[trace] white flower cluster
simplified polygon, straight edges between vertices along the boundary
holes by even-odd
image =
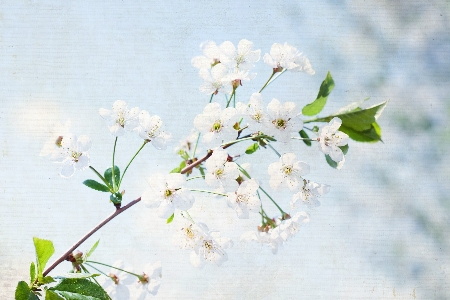
[[[247,40],[243,39],[238,44],[237,48],[229,41],[225,41],[219,47],[212,41],[207,41],[201,44],[200,47],[204,55],[195,57],[190,61],[194,67],[199,69],[199,76],[204,80],[204,84],[200,88],[201,92],[211,95],[219,92],[229,94],[240,85],[242,85],[242,81],[247,81],[254,78],[257,74],[248,74],[255,63],[260,60],[261,50],[253,50],[253,43]]]
[[[160,260],[153,264],[148,264],[143,267],[145,271],[141,274],[134,274],[134,272],[130,265],[126,264],[121,260],[114,262],[107,276],[98,277],[98,281],[99,283],[113,300],[130,299],[144,300],[149,295],[156,295],[161,284],[162,270]]]
[[[108,125],[111,134],[115,136],[122,136],[127,131],[137,131],[140,137],[149,142],[157,149],[166,149],[166,143],[171,139],[171,135],[166,133],[162,129],[162,121],[159,116],[156,115],[152,116],[145,110],[140,111],[138,107],[135,107],[129,110],[127,103],[122,100],[117,100],[113,105],[112,110],[108,110],[103,108],[99,109],[99,114],[104,118]]]
[[[233,246],[233,242],[227,238],[220,237],[219,231],[210,231],[206,225],[206,224],[198,222],[198,223],[186,225],[185,227],[178,230],[174,236],[173,243],[183,249],[192,249],[190,260],[195,267],[202,268],[208,263],[215,264],[219,266],[228,259],[227,253],[223,250]]]
[[[248,241],[254,241],[271,246],[272,250],[272,253],[276,254],[279,246],[286,242],[286,241],[297,233],[302,223],[306,223],[310,221],[309,215],[305,212],[298,212],[292,217],[288,216],[283,219],[278,218],[273,221],[273,227],[267,225],[263,228],[259,227],[257,231],[250,231],[245,233],[241,236],[241,240]]]

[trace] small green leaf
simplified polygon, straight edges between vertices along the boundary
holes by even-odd
[[[36,267],[33,261],[30,266],[30,282],[34,282],[36,278]]]
[[[334,168],[337,169],[338,165],[338,163],[333,160],[329,155],[325,155],[326,160],[329,165]],[[344,145],[346,146],[341,146],[339,147],[342,151],[345,154],[343,155],[347,154],[349,147],[348,145]]]
[[[67,299],[72,299],[76,300],[80,299],[87,300],[98,300],[96,299],[104,300],[108,299],[105,291],[98,285],[94,283],[87,279],[71,279],[65,278],[54,287],[50,288],[50,290],[54,291],[60,295]]]
[[[96,242],[87,253],[86,256],[87,259],[91,254],[92,256],[92,254],[96,249],[98,245],[100,240],[97,240]]]
[[[28,285],[25,281],[19,281],[15,291],[15,299],[18,300],[39,300],[39,299],[30,289]]]
[[[178,167],[177,167],[173,169],[169,172],[172,173],[180,173],[181,171],[182,170]]]
[[[111,186],[113,186],[112,177],[112,168],[108,168],[104,173],[104,176],[107,181],[108,181]],[[120,170],[118,166],[115,166],[114,169],[114,173],[116,186],[117,186],[120,180]]]
[[[349,145],[348,144],[346,145],[338,147],[342,150],[342,151],[344,155],[346,155],[349,149]]]
[[[120,193],[114,193],[116,194],[111,194],[110,197],[110,201],[114,203],[114,204],[118,204],[121,203],[122,199],[122,194]]]
[[[92,189],[103,192],[110,192],[110,190],[107,186],[96,181],[91,179],[90,179],[83,181],[83,184]]]
[[[46,290],[45,300],[66,300],[66,298],[60,296],[56,293],[50,290]]]
[[[302,110],[302,114],[308,116],[313,116],[318,114],[324,107],[326,103],[327,99],[327,98],[333,89],[335,85],[335,84],[330,72],[328,72],[326,77],[322,84],[321,84],[319,92],[315,101],[305,106]]]
[[[41,277],[39,278],[39,282],[42,284],[46,284],[51,283],[56,281],[50,276],[44,276],[46,277]]]
[[[48,261],[53,254],[55,250],[54,249],[53,243],[49,240],[40,239],[36,237],[33,237],[36,252],[38,276],[42,276],[45,266]]]
[[[310,139],[309,138],[309,137],[305,131],[303,130],[302,129],[299,133],[302,138]],[[303,141],[307,146],[311,146],[311,141],[309,140],[303,140]]]
[[[246,149],[245,152],[247,154],[252,154],[258,150],[259,148],[259,144],[257,143],[255,143],[253,144]]]
[[[168,224],[172,222],[174,218],[174,213],[167,219],[166,223]]]

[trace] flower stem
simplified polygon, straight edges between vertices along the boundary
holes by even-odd
[[[230,103],[232,99],[235,94],[235,88],[233,88],[232,94],[231,94],[229,99],[228,100],[226,107],[227,108],[228,108]]]
[[[189,189],[190,191],[199,192],[208,193],[222,196],[227,197],[227,195],[225,194],[220,193],[206,190],[194,189]]]
[[[285,213],[281,208],[273,199],[262,187],[259,187],[260,190],[269,198],[280,211],[282,214],[283,216]]]
[[[135,276],[139,278],[142,276],[129,271],[116,267],[106,264],[94,261],[86,260],[87,263],[90,263],[97,264],[112,268],[118,270],[122,271],[131,275]]]
[[[197,177],[192,177],[185,180],[188,181],[195,179],[201,178],[205,178],[205,176],[195,176]]]
[[[279,156],[277,157],[281,157],[280,153],[271,145],[269,144],[271,143],[267,143],[267,145]]]
[[[243,141],[255,139],[267,136],[263,134],[264,135],[260,135],[245,137],[243,137],[227,143],[221,145],[221,147],[228,147],[235,144]]]
[[[121,208],[116,209],[116,211],[99,224],[94,228],[91,230],[76,243],[71,247],[62,255],[50,266],[43,272],[43,278],[58,265],[63,261],[67,259],[71,253],[91,236],[101,228],[113,219],[126,210],[137,203],[141,201],[140,197],[132,201],[125,206]]]
[[[192,158],[195,158],[195,156],[197,148],[201,134],[200,132],[199,132],[196,142],[195,146],[193,151]]]
[[[115,139],[113,151],[112,162],[112,178],[113,188],[114,192],[117,192],[118,188],[116,185],[115,175],[114,171],[115,167],[115,156],[116,146],[118,138],[117,136]],[[120,187],[120,184],[119,185]]]
[[[146,141],[148,140],[145,140],[141,147],[138,150],[134,155],[126,167],[119,182],[119,188],[121,184],[121,183],[128,168],[130,166],[134,159],[139,153],[148,142]]]
[[[317,141],[317,139],[306,138],[292,137],[290,138],[293,139],[299,140],[310,141]]]
[[[280,72],[278,72],[273,71],[272,75],[269,78],[265,84],[260,90],[259,93],[260,93],[271,83],[284,73],[287,69],[284,69]],[[279,73],[275,76],[273,76],[277,73]]]
[[[211,103],[214,95],[214,93],[212,93],[210,98],[209,103]]]
[[[269,83],[272,78],[275,74],[276,73],[275,70],[274,70],[269,78],[264,85],[259,91],[260,94]]]
[[[112,190],[112,188],[109,183],[95,168],[91,166],[89,166],[90,169],[94,171],[99,178],[105,183],[110,190]]]
[[[110,276],[108,275],[104,272],[93,266],[88,263],[84,263],[91,268],[92,268],[102,274],[108,277]]]

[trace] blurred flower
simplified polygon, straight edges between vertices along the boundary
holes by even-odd
[[[243,71],[250,70],[254,65],[260,58],[261,50],[253,50],[253,43],[247,40],[242,39],[238,44],[237,50],[235,47],[229,40],[221,44],[220,47],[222,54],[220,58],[220,62],[230,69],[235,70],[237,69]]]
[[[208,103],[204,109],[202,114],[197,115],[194,120],[194,125],[203,135],[202,142],[207,143],[216,142],[220,143],[235,140],[237,136],[237,132],[233,127],[239,120],[236,109],[231,107],[226,108],[222,111],[219,103]]]
[[[276,190],[283,185],[287,186],[289,190],[294,191],[299,185],[303,175],[305,175],[309,173],[310,168],[308,164],[304,162],[300,161],[296,161],[296,155],[293,153],[286,153],[281,156],[278,162],[271,163],[268,168],[268,172],[271,177],[269,182],[271,187]]]
[[[184,151],[188,153],[190,153],[194,148],[196,144],[198,138],[199,132],[194,129],[192,129],[190,135],[181,139],[177,147],[174,148],[175,153],[179,153],[180,151]],[[200,148],[197,148],[197,153],[201,151]]]
[[[110,132],[115,136],[122,136],[125,132],[125,130],[130,131],[134,130],[139,124],[138,115],[139,117],[139,108],[137,107],[130,109],[129,110],[126,101],[118,100],[113,104],[112,111],[102,108],[99,109],[99,113],[103,119],[107,121]]]
[[[192,57],[191,63],[195,68],[202,69],[209,69],[216,65],[216,64],[220,63],[220,56],[221,52],[219,48],[214,41],[204,41],[200,46],[201,49],[204,55],[205,56],[197,56],[193,58]]]
[[[338,162],[342,161],[344,159],[344,155],[342,151],[339,147],[347,145],[349,140],[349,136],[345,133],[338,130],[342,123],[341,119],[335,117],[328,123],[330,124],[321,128],[318,133],[319,137],[318,139],[319,143],[320,150],[325,154],[330,156],[333,161]]]
[[[162,218],[168,218],[174,213],[175,209],[184,210],[191,208],[194,202],[194,198],[188,189],[184,188],[184,184],[186,181],[184,176],[178,173],[172,173],[167,175],[159,174],[155,174],[148,179],[150,189],[144,192],[141,197],[142,200],[147,207],[153,208],[157,208],[158,216]]]
[[[245,233],[241,236],[241,240],[248,241],[252,240],[257,242],[271,246],[272,252],[274,254],[276,254],[279,246],[283,244],[290,238],[296,234],[303,223],[309,222],[309,215],[304,212],[298,212],[292,217],[284,220],[276,219],[274,224],[275,228],[268,225],[264,227],[259,227],[257,231],[250,231]]]
[[[276,43],[275,42],[272,46],[269,54],[266,53],[263,58],[265,63],[275,69],[279,72],[285,69],[295,71],[303,71],[308,74],[312,75],[316,72],[312,68],[310,63],[308,59],[304,56],[294,47],[286,43],[284,45]]]
[[[267,106],[267,110],[269,117],[269,121],[267,124],[267,135],[273,135],[279,142],[289,142],[291,138],[291,133],[300,131],[303,126],[303,122],[297,118],[297,112],[295,103],[291,102],[286,102],[282,105],[277,99],[273,99]]]
[[[210,70],[206,69],[199,69],[199,75],[205,82],[199,87],[200,91],[204,93],[209,95],[213,94],[217,94],[219,92],[226,94],[231,94],[232,88],[231,81],[228,76],[228,71],[227,67],[221,64],[219,64]]]
[[[330,186],[323,184],[319,184],[305,179],[303,180],[304,184],[298,193],[294,194],[291,200],[290,205],[293,209],[298,206],[297,201],[301,199],[301,204],[307,205],[310,208],[317,207],[321,205],[317,198],[329,192]]]
[[[140,125],[138,128],[138,130],[140,137],[147,141],[152,143],[152,144],[156,149],[161,150],[166,149],[167,145],[165,144],[173,137],[169,134],[167,134],[161,130],[162,122],[159,116],[152,116],[146,111],[144,110],[139,113],[139,121]]]
[[[53,156],[59,152],[59,148],[61,147],[61,143],[64,136],[70,133],[71,122],[70,118],[63,124],[59,122],[55,123],[49,131],[47,135],[47,140],[43,148],[41,149],[40,156]]]
[[[205,179],[206,184],[214,188],[219,192],[226,191],[235,191],[238,187],[238,183],[236,180],[239,176],[239,172],[237,164],[233,162],[228,162],[228,153],[220,148],[215,150],[209,159],[205,163],[206,170]]]
[[[130,299],[130,293],[129,286],[138,280],[135,276],[121,270],[126,270],[126,271],[130,272],[134,272],[130,265],[126,264],[121,260],[115,262],[112,266],[116,268],[111,268],[107,278],[103,276],[98,277],[98,282],[105,290],[110,297],[115,300],[115,299],[119,300],[124,299]],[[114,269],[119,268],[120,270]]]
[[[256,194],[256,190],[260,187],[255,179],[251,179],[246,181],[245,181],[240,185],[236,192],[231,192],[227,193],[227,201],[228,205],[236,211],[238,218],[245,219],[249,218],[249,211],[258,212],[260,205],[260,201]]]
[[[52,160],[62,163],[62,167],[60,175],[67,178],[72,176],[76,170],[82,170],[86,169],[89,165],[90,160],[88,152],[91,147],[91,141],[89,137],[85,135],[82,135],[77,138],[77,137],[71,134],[68,134],[63,137],[61,141],[61,147],[56,150],[52,156]]]
[[[131,286],[130,293],[133,299],[142,300],[146,298],[148,294],[156,295],[158,291],[161,284],[162,270],[160,261],[155,262],[157,263],[152,264],[148,264],[143,268],[146,270],[143,274],[139,279],[139,282]]]

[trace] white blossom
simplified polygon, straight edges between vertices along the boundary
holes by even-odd
[[[196,145],[199,133],[199,132],[193,129],[192,129],[190,134],[186,137],[182,138],[179,143],[174,149],[175,154],[181,152],[179,151],[184,151],[188,153],[191,153],[194,149]],[[201,149],[197,147],[196,152],[196,153],[200,153]]]
[[[286,153],[281,156],[278,162],[271,163],[268,168],[268,172],[271,177],[269,182],[271,187],[276,190],[281,186],[286,186],[292,191],[296,190],[299,185],[301,181],[303,176],[309,173],[310,168],[308,164],[304,162],[300,161],[296,161],[296,155],[293,153]]]
[[[129,109],[126,102],[122,100],[117,100],[113,105],[112,110],[109,110],[102,108],[99,109],[99,113],[103,119],[105,119],[108,125],[110,132],[115,136],[121,136],[127,131],[131,131],[135,129],[140,124],[138,119],[140,109],[136,107]]]
[[[155,262],[157,263],[151,264],[149,263],[144,266],[144,272],[139,279],[139,282],[134,284],[130,288],[131,299],[141,300],[145,299],[149,295],[156,295],[158,291],[161,284],[162,270],[160,261]]]
[[[63,124],[59,122],[52,125],[50,129],[47,134],[47,140],[44,146],[40,152],[40,156],[53,156],[58,155],[62,140],[66,135],[70,134],[71,120],[69,119]]]
[[[191,208],[194,202],[194,198],[189,190],[184,187],[186,181],[184,175],[177,173],[165,174],[155,174],[148,179],[150,189],[144,192],[141,197],[142,200],[147,207],[153,208],[157,208],[157,212],[159,217],[167,219],[169,217],[174,213],[175,209],[184,210]]]
[[[262,95],[259,93],[253,93],[251,96],[249,101],[247,105],[242,103],[237,103],[236,107],[239,113],[245,117],[248,117],[249,125],[249,129],[256,131],[264,131],[269,122],[269,118],[268,114],[264,111]]]
[[[253,50],[253,43],[247,40],[243,39],[238,43],[237,49],[229,40],[225,42],[220,45],[220,49],[222,53],[220,58],[220,62],[230,69],[234,70],[236,69],[244,71],[249,70],[253,67],[256,62],[259,61],[260,57],[261,50]]]
[[[310,208],[312,208],[320,206],[320,203],[317,198],[329,192],[330,186],[323,184],[316,183],[309,180],[304,179],[302,188],[300,189],[298,193],[294,194],[291,200],[290,205],[293,209],[298,206],[297,202],[301,199],[301,204],[307,205]]]
[[[236,211],[238,218],[245,219],[249,218],[249,211],[255,212],[257,213],[260,207],[260,201],[256,193],[259,186],[255,179],[250,179],[242,182],[236,192],[231,192],[227,193],[227,202],[230,207]]]
[[[197,56],[193,58],[192,57],[191,63],[193,67],[200,69],[209,69],[221,62],[220,61],[220,58],[221,52],[219,48],[214,41],[205,41],[200,45],[200,49],[201,49],[204,55],[202,56]]]
[[[312,75],[316,72],[312,68],[310,63],[308,59],[304,56],[294,47],[286,43],[284,45],[276,43],[275,42],[272,46],[269,54],[266,53],[263,58],[265,63],[278,71],[285,69],[295,71],[303,71],[308,74]]]
[[[237,130],[232,127],[239,121],[239,117],[235,108],[229,107],[222,110],[220,104],[216,103],[208,103],[202,113],[196,116],[194,120],[194,125],[202,134],[202,142],[207,143],[217,142],[220,143],[235,140],[237,136]]]
[[[290,238],[296,234],[303,223],[309,222],[309,215],[304,212],[297,212],[294,216],[284,220],[276,219],[274,224],[275,228],[267,224],[265,227],[258,227],[258,231],[250,231],[245,233],[241,236],[241,240],[248,241],[254,241],[258,242],[262,244],[266,244],[270,246],[273,254],[277,253],[279,247],[283,244]]]
[[[217,94],[219,92],[226,94],[231,94],[232,90],[232,84],[228,74],[228,68],[222,64],[218,64],[210,70],[206,69],[199,69],[199,76],[205,81],[200,87],[200,91],[204,93],[209,95],[213,94]]]
[[[182,248],[188,248],[192,249],[190,260],[194,267],[201,268],[208,263],[215,264],[219,266],[228,259],[227,254],[224,249],[232,247],[233,245],[232,241],[227,238],[220,237],[218,231],[210,231],[205,223],[198,223],[192,224],[183,228],[174,236],[174,243]]]
[[[267,110],[269,117],[269,121],[267,124],[267,134],[275,137],[278,141],[283,142],[289,142],[291,138],[291,133],[297,132],[301,130],[303,126],[303,122],[299,120],[295,103],[291,102],[286,102],[282,104],[275,98],[267,105]]]
[[[122,260],[118,260],[112,266],[116,268],[113,268],[111,268],[108,274],[107,273],[108,277],[101,276],[98,280],[100,284],[105,290],[108,294],[113,300],[130,299],[130,291],[129,289],[130,285],[136,282],[137,278],[129,273],[122,271],[125,270],[129,272],[133,272],[133,270],[129,264],[125,264]],[[115,269],[117,268],[122,269],[121,270]]]
[[[88,152],[91,147],[91,141],[89,137],[85,135],[82,135],[77,138],[75,135],[69,134],[63,137],[61,141],[61,146],[57,150],[52,156],[52,158],[54,161],[62,163],[62,167],[60,175],[67,178],[72,176],[76,170],[83,170],[89,167],[90,158]]]
[[[166,133],[161,129],[162,121],[158,115],[151,116],[147,111],[144,110],[139,113],[139,125],[138,130],[140,137],[149,142],[157,149],[160,150],[166,149],[167,145],[166,146],[167,142],[171,140],[172,136]]]
[[[344,155],[342,151],[339,147],[347,145],[349,140],[349,136],[345,133],[338,130],[342,123],[341,119],[334,117],[329,123],[329,124],[321,128],[318,133],[319,137],[319,146],[321,151],[325,154],[330,156],[332,160],[336,162],[340,162],[344,159]]]
[[[206,170],[205,179],[205,183],[211,187],[215,188],[217,192],[228,191],[235,191],[238,187],[238,183],[236,180],[239,176],[239,172],[237,164],[233,162],[228,162],[228,153],[220,148],[215,150],[209,159],[205,163]]]

